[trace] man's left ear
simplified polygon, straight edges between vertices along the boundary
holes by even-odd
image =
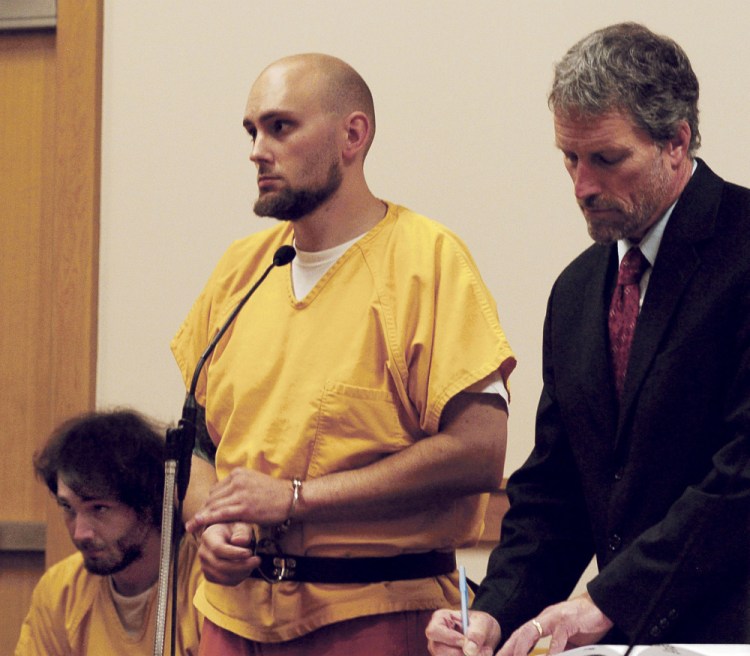
[[[344,157],[350,159],[354,157],[366,147],[371,128],[369,118],[362,112],[352,112],[346,119],[346,137],[343,150]]]
[[[679,166],[685,158],[689,157],[689,149],[691,138],[691,130],[689,124],[683,120],[680,123],[674,136],[666,142],[666,152],[673,166]]]

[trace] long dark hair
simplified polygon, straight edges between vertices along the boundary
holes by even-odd
[[[135,510],[139,517],[160,528],[161,522],[164,475],[164,440],[154,424],[142,415],[132,410],[117,410],[106,412],[94,412],[70,419],[59,426],[50,437],[45,447],[34,455],[34,467],[37,476],[44,481],[51,492],[56,495],[59,476],[80,498],[113,498]]]

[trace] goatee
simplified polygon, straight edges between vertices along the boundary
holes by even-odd
[[[268,193],[258,198],[254,206],[255,215],[272,217],[280,220],[295,221],[311,213],[331,197],[340,187],[343,177],[339,164],[334,161],[329,169],[326,181],[317,188],[285,188],[276,192]]]
[[[143,557],[143,549],[141,544],[128,544],[123,540],[118,542],[118,547],[120,550],[120,555],[118,559],[109,559],[99,560],[87,558],[84,553],[84,566],[90,573],[103,576],[115,574],[124,570],[132,564]]]

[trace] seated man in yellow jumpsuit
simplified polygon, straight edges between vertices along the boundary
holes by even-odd
[[[152,425],[143,417],[129,410],[90,414],[67,421],[54,432],[44,449],[34,457],[36,475],[45,482],[61,508],[71,539],[79,551],[51,567],[38,583],[16,647],[16,656],[109,655],[153,654],[160,553],[162,504],[164,479],[164,441]],[[191,604],[200,576],[195,540],[188,535],[182,539],[179,557],[181,582],[177,602],[178,629],[176,644],[178,654],[196,655],[202,619]]]

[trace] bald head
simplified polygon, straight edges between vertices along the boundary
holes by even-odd
[[[374,104],[371,92],[367,84],[354,68],[339,58],[319,53],[306,53],[285,57],[269,65],[259,76],[258,81],[262,80],[265,76],[282,74],[287,77],[289,84],[296,85],[303,85],[307,90],[311,100],[316,100],[324,111],[343,117],[355,112],[361,112],[366,115],[371,127],[365,154],[373,141],[375,130],[375,119]]]

